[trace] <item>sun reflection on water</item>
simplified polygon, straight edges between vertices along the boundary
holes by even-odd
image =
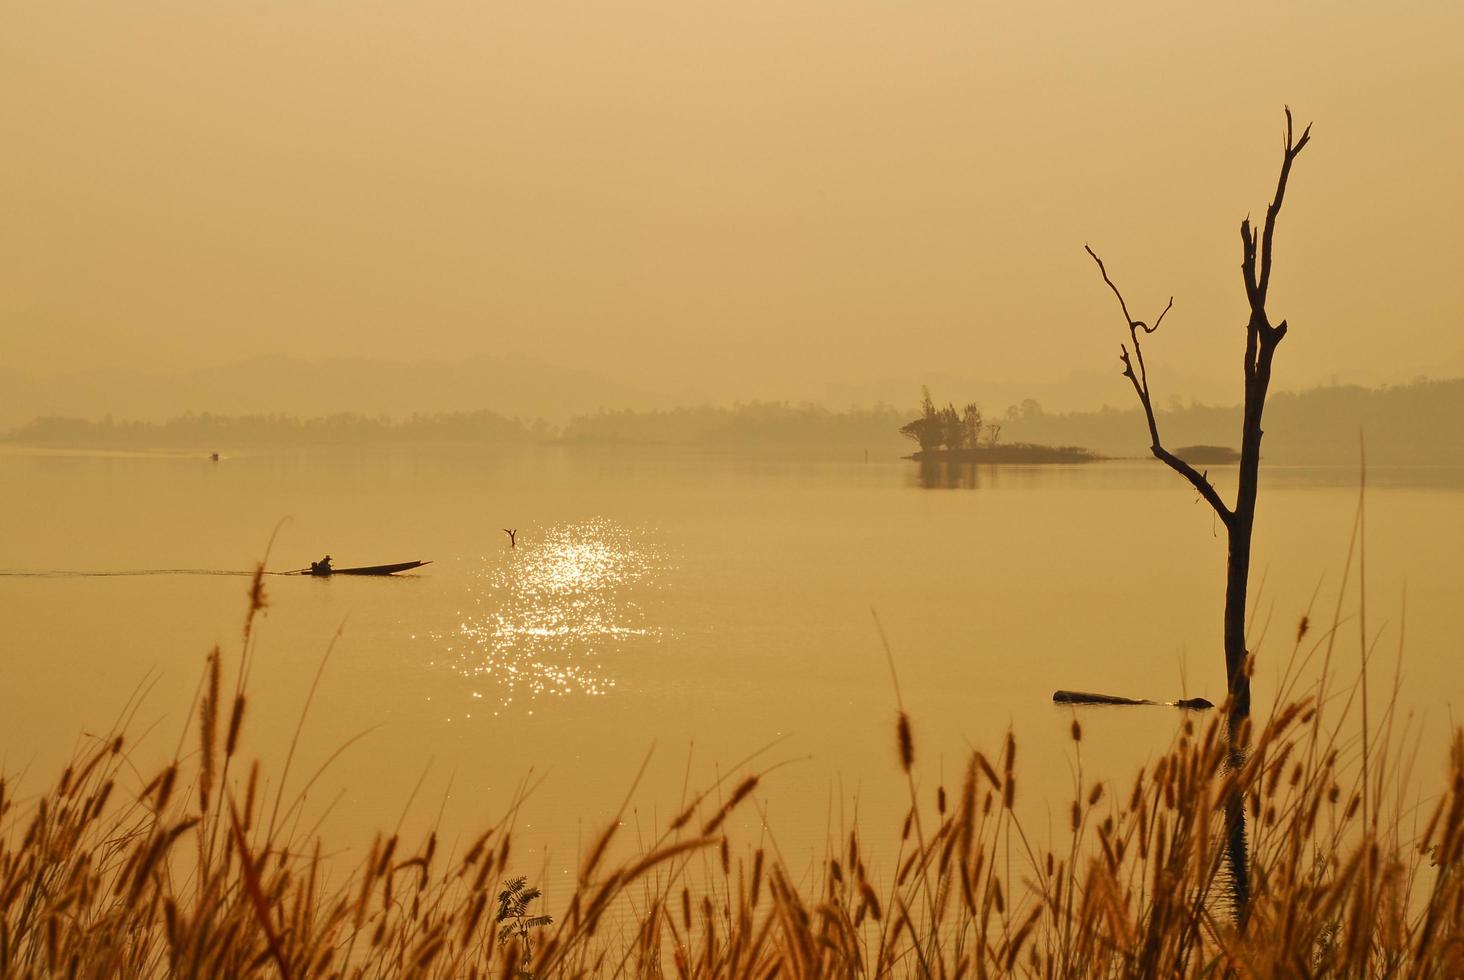
[[[660,641],[662,629],[648,622],[643,601],[661,586],[670,564],[646,535],[607,519],[560,525],[519,535],[519,544],[502,555],[486,559],[470,585],[472,604],[452,631],[433,638],[445,642],[450,665],[465,677],[482,681],[485,689],[472,691],[472,698],[507,707],[517,700],[576,694],[605,695],[616,683],[602,655],[634,640]]]

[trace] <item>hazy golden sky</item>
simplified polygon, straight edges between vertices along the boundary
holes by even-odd
[[[826,0],[699,2],[367,2],[363,0],[0,0],[0,364],[41,372],[80,367],[187,368],[265,353],[451,358],[515,350],[647,385],[765,392],[787,384],[926,374],[1047,378],[1113,367],[1120,324],[1081,245],[1090,240],[1144,314],[1175,293],[1177,306],[1150,358],[1195,375],[1235,376],[1244,306],[1238,271],[1238,219],[1263,210],[1275,183],[1284,102],[1316,126],[1283,214],[1271,309],[1294,327],[1278,359],[1278,384],[1461,362],[1464,285],[1458,271],[1464,212],[1464,6],[1454,3],[1019,3]]]

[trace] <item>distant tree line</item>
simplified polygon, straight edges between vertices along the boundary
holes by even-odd
[[[343,413],[307,420],[285,415],[224,416],[207,413],[182,415],[161,423],[45,417],[10,432],[8,441],[33,445],[56,446],[225,450],[236,448],[389,444],[474,443],[487,444],[529,444],[551,439],[555,432],[541,420],[526,421],[485,412],[414,415],[400,420]]]
[[[1464,380],[1419,380],[1409,384],[1369,388],[1348,385],[1323,387],[1300,392],[1274,392],[1268,399],[1265,457],[1272,462],[1295,464],[1344,464],[1357,462],[1359,434],[1366,439],[1368,461],[1380,465],[1464,465]],[[1006,423],[1012,438],[1040,442],[1077,443],[1111,456],[1149,456],[1145,425],[1141,408],[1070,413],[1048,413],[1033,401],[1008,411]],[[1165,437],[1176,445],[1195,444],[1233,446],[1241,408],[1171,400],[1167,408],[1154,408]]]
[[[485,412],[422,414],[400,419],[344,414],[305,419],[284,415],[187,414],[161,423],[47,417],[9,432],[4,441],[38,446],[227,451],[237,447],[449,445],[545,445],[663,446],[708,449],[755,448],[895,454],[908,437],[926,450],[1014,447],[1023,443],[1085,447],[1110,456],[1147,456],[1141,410],[1107,408],[1090,412],[1053,414],[1031,399],[989,418],[972,405],[958,411],[952,403],[939,410],[927,395],[916,418],[889,405],[834,411],[816,405],[758,402],[726,407],[698,407],[657,411],[604,411],[575,418],[561,426]],[[1269,396],[1266,457],[1286,463],[1351,463],[1357,460],[1358,433],[1365,433],[1370,463],[1464,463],[1464,379],[1368,389],[1345,385]],[[1231,444],[1240,407],[1172,402],[1155,413],[1174,444]]]
[[[344,414],[305,419],[284,415],[229,416],[207,413],[187,414],[162,423],[44,417],[8,433],[6,441],[40,446],[221,451],[244,447],[450,445],[539,445],[550,444],[716,448],[782,447],[810,451],[822,449],[892,451],[899,441],[894,431],[902,414],[890,406],[834,411],[816,405],[758,402],[725,407],[697,407],[663,411],[604,411],[574,418],[561,427],[540,419],[524,420],[488,412],[425,414],[400,419]]]

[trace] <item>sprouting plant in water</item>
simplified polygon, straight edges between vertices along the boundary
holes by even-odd
[[[504,889],[498,896],[498,911],[496,920],[499,924],[498,943],[502,946],[515,937],[522,941],[525,961],[532,958],[530,930],[547,926],[552,923],[552,916],[530,914],[530,905],[542,895],[540,888],[528,887],[528,877],[520,876],[504,881]]]

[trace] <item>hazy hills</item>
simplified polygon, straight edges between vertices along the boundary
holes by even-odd
[[[1107,404],[1130,409],[1131,391],[1116,369],[1103,366],[1059,376],[1039,377],[1020,371],[966,370],[960,363],[909,378],[895,374],[838,380],[821,377],[773,379],[750,373],[730,388],[702,376],[676,376],[652,385],[632,383],[594,366],[575,368],[520,354],[475,356],[463,361],[419,360],[407,361],[362,357],[311,360],[282,356],[263,356],[223,365],[169,373],[118,369],[81,371],[48,376],[0,365],[0,432],[43,417],[160,422],[190,414],[220,416],[285,415],[303,419],[345,414],[403,419],[416,415],[488,412],[563,425],[573,418],[605,411],[647,411],[709,406],[728,407],[750,402],[822,406],[836,412],[862,406],[914,406],[924,384],[938,400],[977,401],[990,419],[1002,416],[1008,406],[1036,400],[1050,413],[1087,413]],[[1182,394],[1185,400],[1220,406],[1239,399],[1238,383],[1222,383],[1184,370],[1166,369],[1163,391]],[[1463,352],[1441,370],[1430,371],[1432,377],[1464,376]],[[1416,379],[1416,374],[1395,373],[1364,382],[1370,388]],[[716,349],[708,349],[708,363],[718,360]]]
[[[224,365],[172,373],[100,369],[46,377],[0,366],[0,432],[43,417],[161,422],[188,414],[224,416],[281,415],[309,418],[345,413],[400,418],[423,414],[488,411],[512,417],[541,418],[555,424],[603,410],[640,411],[747,402],[817,404],[839,411],[854,406],[917,404],[922,383],[937,393],[973,394],[990,413],[1032,397],[1051,409],[1078,410],[1124,399],[1128,391],[1115,371],[1093,370],[1045,380],[1024,380],[999,373],[989,379],[958,371],[828,382],[821,379],[781,383],[750,377],[736,391],[677,382],[654,388],[630,384],[596,371],[576,369],[517,354],[505,356],[480,356],[457,362],[423,360],[402,362],[358,356],[319,361],[270,355]],[[1188,394],[1205,401],[1222,401],[1229,392],[1186,375],[1172,382]]]
[[[702,400],[696,393],[663,394],[625,385],[590,372],[561,367],[520,355],[475,357],[461,362],[414,361],[398,362],[357,357],[315,361],[278,356],[262,357],[221,366],[170,374],[123,371],[94,371],[43,378],[20,371],[0,368],[0,429],[19,426],[39,417],[106,418],[158,422],[188,413],[234,416],[284,414],[304,418],[346,413],[404,418],[414,414],[485,411],[557,421],[607,408],[651,409]]]
[[[914,451],[898,432],[920,397],[920,383],[890,379],[858,385],[825,385],[818,394],[738,402],[697,391],[652,391],[589,371],[564,367],[521,355],[475,357],[462,362],[392,361],[359,357],[312,361],[279,356],[172,374],[100,371],[44,378],[0,367],[0,432],[31,444],[201,448],[228,451],[230,446],[465,442],[828,449],[837,447],[884,456]],[[1264,453],[1272,463],[1354,461],[1361,432],[1373,462],[1464,462],[1464,380],[1420,381],[1397,385],[1332,385],[1299,392],[1274,392],[1268,401]],[[1000,441],[1079,446],[1110,456],[1135,457],[1147,455],[1147,428],[1117,372],[1093,372],[1061,386],[988,383],[939,374],[926,379],[937,402],[978,403],[988,423],[1000,423]],[[1161,432],[1167,446],[1237,444],[1240,410],[1228,399],[1187,391],[1188,405],[1173,399],[1158,412]],[[1081,390],[1089,406],[1100,396],[1122,407],[1067,412]]]
[[[1270,462],[1283,464],[1356,463],[1359,453],[1359,438],[1365,438],[1369,462],[1381,464],[1464,463],[1464,378],[1371,388],[1351,385],[1324,387],[1302,392],[1275,392],[1267,399],[1262,454]],[[1148,432],[1139,408],[1080,413],[1050,414],[1033,405],[1010,412],[1002,431],[1002,439],[1080,445],[1114,457],[1148,455]],[[1194,404],[1155,412],[1161,436],[1168,448],[1201,444],[1239,447],[1240,408]]]

